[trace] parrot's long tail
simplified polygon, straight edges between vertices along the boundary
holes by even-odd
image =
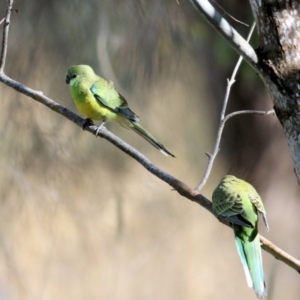
[[[253,287],[258,298],[262,300],[262,297],[267,295],[262,262],[262,257],[260,243],[258,234],[252,242],[243,242],[239,237],[235,236],[235,240],[237,248],[243,267],[246,276],[247,282],[249,287]]]
[[[173,157],[176,157],[165,147],[152,135],[138,123],[132,121],[131,124],[134,126],[130,127],[130,128],[137,133],[151,144],[156,148],[161,151],[164,155],[168,156],[169,155]]]

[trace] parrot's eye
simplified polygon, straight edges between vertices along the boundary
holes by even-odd
[[[73,79],[77,77],[77,74],[73,74],[71,78]]]

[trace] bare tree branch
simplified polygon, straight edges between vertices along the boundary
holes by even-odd
[[[237,115],[245,114],[249,114],[266,115],[275,114],[274,110],[272,109],[273,110],[265,111],[245,110],[234,112],[226,116],[221,122],[219,126],[215,146],[212,154],[208,153],[206,153],[209,159],[203,178],[196,188],[195,189],[195,190],[200,191],[206,183],[208,179],[212,169],[214,161],[220,149],[220,144],[224,127],[226,122],[231,118]]]
[[[268,240],[262,236],[260,234],[260,242],[262,243],[261,247],[267,252],[271,255],[275,257],[277,259],[281,261],[297,271],[299,274],[300,272],[300,268],[299,270],[300,265],[300,261],[296,259],[273,244]]]
[[[220,119],[219,127],[215,144],[214,149],[212,154],[206,153],[209,159],[207,166],[202,179],[195,189],[199,191],[203,188],[207,181],[210,175],[213,165],[215,158],[216,158],[220,148],[220,144],[224,127],[227,120],[232,117],[236,115],[243,114],[252,114],[265,115],[269,114],[275,111],[272,110],[268,112],[248,110],[246,112],[245,110],[237,112],[232,113],[226,117],[225,116],[226,111],[229,97],[232,85],[234,84],[236,75],[239,68],[244,57],[240,56],[234,69],[231,77],[228,81],[227,87],[223,103]],[[252,35],[253,31],[255,27],[255,21],[252,25],[247,38],[247,42],[249,41]]]
[[[221,114],[221,120],[222,122],[225,117],[225,115],[227,107],[229,97],[232,85],[235,83],[235,78],[240,66],[244,57],[240,56],[234,69],[231,77],[229,81],[228,79],[228,83],[225,95],[225,100],[224,98],[223,106]],[[254,21],[247,36],[247,42],[249,42],[253,33],[256,24]]]
[[[233,28],[231,26],[216,10],[209,2],[208,0],[190,0],[195,7],[214,28],[220,33],[237,52],[258,72],[260,71],[257,66],[258,58],[255,51],[247,41]]]

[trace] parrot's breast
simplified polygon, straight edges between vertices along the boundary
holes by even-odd
[[[84,115],[84,116],[93,120],[104,121],[117,121],[118,115],[114,112],[108,108],[102,105],[97,101],[92,93],[88,90],[87,92],[70,89],[76,106],[79,112]]]

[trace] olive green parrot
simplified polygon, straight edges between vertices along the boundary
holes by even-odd
[[[240,257],[247,280],[248,286],[254,288],[256,295],[260,299],[267,294],[264,276],[260,243],[258,232],[258,213],[261,213],[264,223],[269,231],[269,227],[267,221],[265,208],[259,195],[252,185],[231,175],[226,175],[220,182],[214,191],[212,197],[212,207],[217,216],[221,216],[231,223],[233,227],[237,249]]]
[[[97,134],[105,122],[111,121],[116,122],[126,128],[131,129],[141,136],[156,148],[160,150],[164,154],[176,157],[152,135],[138,123],[140,121],[138,116],[129,108],[127,102],[123,96],[118,93],[112,82],[100,77],[96,75],[91,67],[87,65],[77,65],[69,68],[66,73],[66,82],[70,87],[71,94],[75,102],[77,108],[82,114],[88,118],[87,121],[94,120],[98,120],[102,122],[97,131]]]

